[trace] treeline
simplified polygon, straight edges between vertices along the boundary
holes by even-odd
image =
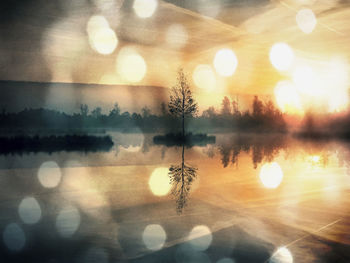
[[[287,131],[287,126],[282,113],[274,104],[271,100],[264,102],[257,97],[259,96],[254,96],[251,108],[251,111],[247,110],[243,111],[239,109],[238,101],[235,100],[231,101],[225,96],[222,102],[220,110],[216,110],[214,107],[210,107],[202,113],[201,117],[198,118],[199,126],[206,127],[206,126],[215,127],[219,129],[222,129],[238,131],[265,132],[269,131],[282,132]]]
[[[168,106],[164,103],[161,103],[159,113],[155,114],[148,107],[144,107],[140,113],[135,112],[131,113],[127,111],[122,112],[117,102],[114,106],[107,114],[103,114],[101,106],[90,110],[87,104],[81,104],[79,112],[71,114],[42,108],[36,109],[25,109],[17,113],[11,113],[4,110],[0,113],[0,125],[3,130],[21,130],[25,131],[29,129],[38,130],[68,130],[97,129],[114,128],[123,131],[133,131],[152,132],[167,131],[176,132],[181,129],[181,120],[169,114]],[[267,131],[277,131],[282,132],[286,130],[286,124],[283,118],[283,114],[277,109],[271,101],[263,102],[255,95],[252,105],[252,110],[241,112],[236,101],[231,101],[226,97],[224,97],[221,109],[218,110],[213,107],[206,109],[201,115],[189,118],[186,122],[186,130],[190,132],[193,131],[218,131],[222,130]]]

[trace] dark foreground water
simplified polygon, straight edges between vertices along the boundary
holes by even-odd
[[[64,152],[0,156],[0,262],[92,262],[96,263],[127,262],[203,262],[222,263],[277,262],[281,263],[302,262],[350,262],[350,144],[334,141],[302,141],[280,136],[240,136],[232,134],[216,135],[216,144],[188,148],[153,145],[151,134],[112,134],[115,145],[109,152],[94,153]],[[185,176],[181,177],[182,170]]]

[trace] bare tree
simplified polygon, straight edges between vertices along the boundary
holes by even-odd
[[[170,96],[170,100],[168,106],[170,114],[174,116],[182,118],[182,134],[185,138],[185,118],[189,116],[193,116],[197,113],[198,109],[198,105],[193,98],[189,82],[186,77],[182,69],[178,71],[177,81],[176,85],[172,88],[172,92]]]

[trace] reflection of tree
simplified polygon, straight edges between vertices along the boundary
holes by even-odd
[[[184,157],[185,147],[183,144],[182,149],[182,163],[179,165],[170,165],[169,171],[170,183],[172,184],[172,188],[171,193],[175,197],[176,201],[176,209],[178,213],[182,213],[183,209],[187,205],[187,201],[191,188],[192,183],[193,183],[197,176],[197,169],[186,164],[185,165]]]
[[[263,138],[259,136],[239,136],[232,139],[228,142],[221,143],[219,146],[219,152],[221,155],[221,161],[224,167],[227,167],[231,161],[232,164],[237,164],[239,155],[242,151],[246,152],[250,152],[253,164],[256,170],[258,164],[265,160],[266,161],[271,162],[278,153],[281,148],[284,148],[285,144],[285,137],[280,135],[274,136],[264,136]]]

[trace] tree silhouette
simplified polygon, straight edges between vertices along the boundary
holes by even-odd
[[[182,213],[185,206],[186,208],[188,198],[191,188],[192,183],[196,179],[197,175],[197,169],[185,164],[184,151],[185,153],[184,145],[182,145],[182,161],[181,165],[170,165],[169,171],[170,183],[172,184],[172,188],[171,193],[176,199],[176,209],[178,213]]]
[[[182,117],[182,136],[185,137],[185,118],[189,116],[193,116],[197,113],[198,109],[198,105],[193,98],[189,82],[186,77],[182,69],[178,71],[177,81],[176,85],[172,89],[172,93],[170,96],[170,100],[168,106],[170,114],[176,117]]]
[[[141,111],[142,114],[141,114],[143,118],[149,118],[151,115],[151,110],[146,106],[142,108]]]
[[[238,100],[234,100],[232,101],[233,115],[237,117],[241,116],[241,112],[239,111],[239,107]]]
[[[162,101],[160,108],[161,106],[161,112],[162,116],[166,116],[168,112],[167,107],[167,105],[163,102]]]
[[[230,101],[226,95],[222,101],[222,103],[221,114],[226,117],[230,115],[231,113],[231,105]]]
[[[89,111],[88,105],[86,104],[81,104],[80,107],[80,112],[82,116],[86,117],[88,115]]]
[[[114,117],[119,116],[121,111],[118,103],[115,103],[112,110],[110,111],[109,115],[110,117]]]
[[[97,119],[101,117],[102,115],[102,108],[100,107],[96,107],[93,111],[92,109],[91,115],[92,117]]]
[[[203,111],[202,116],[206,118],[215,118],[217,114],[215,108],[212,106],[211,105],[208,109]]]
[[[254,96],[253,105],[252,104],[253,112],[253,117],[258,118],[262,116],[263,112],[263,104],[261,100],[259,100],[258,96]]]

